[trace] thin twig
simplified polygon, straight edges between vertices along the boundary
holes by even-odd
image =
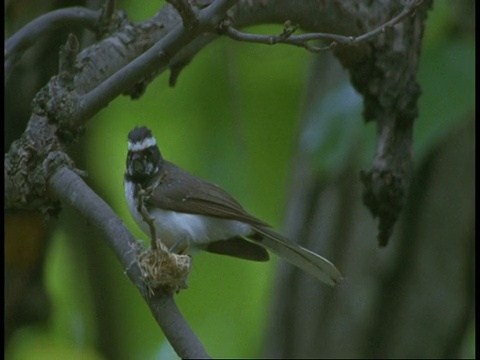
[[[70,33],[67,40],[66,44],[61,47],[59,54],[59,70],[58,72],[60,81],[62,81],[62,85],[66,87],[73,85],[74,73],[74,68],[76,57],[78,53],[80,47],[78,39],[73,33]]]
[[[364,41],[373,37],[380,33],[384,32],[386,28],[392,27],[408,16],[414,14],[416,9],[423,3],[423,0],[409,0],[404,8],[401,13],[396,16],[384,24],[369,32],[359,36],[354,37],[354,42],[358,43]]]
[[[305,48],[309,51],[315,53],[332,49],[339,44],[346,45],[357,45],[360,43],[372,38],[385,31],[386,28],[391,27],[398,23],[406,17],[414,13],[417,7],[420,6],[423,0],[410,0],[399,14],[387,22],[372,30],[364,34],[357,36],[349,36],[327,33],[310,33],[299,35],[292,35],[296,28],[289,30],[287,24],[284,28],[284,31],[278,35],[269,35],[251,34],[239,31],[232,27],[228,19],[223,22],[219,28],[219,33],[224,34],[233,39],[239,41],[272,45],[277,44],[286,44]],[[313,40],[320,40],[331,41],[329,45],[323,47],[313,46],[307,43]]]
[[[231,27],[227,27],[224,32],[227,36],[235,40],[239,41],[271,45],[280,44],[286,44],[305,48],[311,52],[317,52],[331,49],[331,45],[321,48],[312,46],[308,44],[308,41],[321,39],[326,40],[332,40],[332,44],[337,42],[332,39],[341,36],[338,35],[323,33],[312,33],[301,35],[290,35],[289,37],[285,37],[283,33],[279,35],[265,35],[244,33]]]

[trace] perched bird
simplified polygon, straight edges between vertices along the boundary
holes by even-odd
[[[216,185],[196,177],[163,158],[156,141],[148,127],[136,127],[128,134],[128,152],[124,179],[125,195],[130,212],[138,225],[146,234],[150,235],[150,229],[140,211],[140,203],[139,184],[145,195],[141,202],[154,222],[157,236],[163,244],[177,252],[181,248],[191,254],[197,250],[201,250],[256,261],[266,261],[270,258],[267,249],[327,284],[333,286],[342,280],[342,275],[331,262],[315,253],[298,245],[275,231],[269,225],[249,214],[233,197]]]

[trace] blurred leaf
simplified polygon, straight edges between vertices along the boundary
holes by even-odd
[[[313,165],[316,171],[326,176],[334,176],[342,171],[347,164],[352,153],[358,152],[358,147],[365,125],[361,118],[362,103],[362,98],[353,88],[348,82],[346,75],[345,80],[337,88],[333,88],[327,92],[325,96],[312,107],[314,107],[307,116],[307,124],[302,133],[300,141],[306,152],[311,154]]]
[[[468,114],[474,111],[475,105],[475,45],[472,41],[447,38],[435,48],[431,48],[422,55],[419,73],[419,79],[422,89],[422,94],[419,101],[420,115],[416,122],[414,135],[416,155],[419,162],[431,146],[444,136],[460,121],[466,121]]]
[[[78,259],[72,252],[71,245],[63,232],[59,229],[57,230],[49,250],[45,268],[46,280],[46,285],[52,297],[52,307],[56,310],[52,313],[51,324],[52,333],[58,338],[73,344],[79,348],[94,346],[96,333],[95,321],[92,312],[93,306],[89,292],[90,288],[86,272],[82,270],[82,264],[79,264]]]
[[[57,334],[51,333],[44,329],[32,326],[20,329],[15,335],[5,352],[5,358],[11,360],[28,360],[32,359],[39,360],[65,359],[74,360],[103,360],[102,356],[96,352],[94,348],[89,346],[79,346],[71,341],[57,336]]]

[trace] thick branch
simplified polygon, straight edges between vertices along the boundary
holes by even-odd
[[[33,107],[35,113],[30,120],[28,128],[19,140],[13,143],[9,152],[5,156],[5,168],[6,182],[5,193],[7,208],[46,208],[40,202],[48,202],[48,199],[36,198],[38,190],[32,184],[38,183],[37,179],[30,179],[33,170],[39,166],[51,150],[58,150],[80,134],[86,121],[116,97],[131,88],[141,79],[147,77],[159,68],[165,68],[173,55],[177,53],[197,36],[211,28],[213,32],[226,12],[237,0],[219,0],[199,13],[199,28],[195,31],[188,31],[177,20],[179,15],[165,10],[170,26],[174,24],[175,28],[162,38],[157,44],[119,71],[114,67],[122,65],[124,61],[137,56],[137,51],[145,51],[145,39],[138,35],[139,31],[131,26],[124,18],[117,14],[119,26],[124,28],[125,33],[119,33],[115,39],[108,39],[82,52],[78,57],[74,77],[73,92],[60,81],[58,76],[53,78],[36,96]],[[143,26],[151,30],[162,29],[161,34],[165,32],[162,26]],[[119,38],[129,44],[129,48],[118,48],[124,43]],[[127,52],[128,56],[122,57],[118,54]],[[151,41],[150,35],[147,31],[145,36]],[[84,96],[81,96],[91,88],[94,88]],[[117,71],[106,80],[112,71]],[[106,57],[107,61],[97,58]],[[61,134],[61,139],[54,139]],[[43,134],[49,134],[47,139]],[[20,151],[22,156],[17,156]]]
[[[102,83],[96,88],[84,96],[79,102],[79,108],[73,115],[71,120],[73,124],[82,125],[101,109],[127,89],[131,88],[139,80],[161,68],[167,66],[172,58],[203,32],[214,32],[224,13],[238,1],[236,0],[218,0],[213,4],[198,13],[198,27],[193,31],[188,30],[183,24],[179,24],[163,38],[143,54]]]
[[[159,324],[174,349],[181,358],[207,358],[208,355],[198,339],[179,311],[171,295],[157,292],[154,296],[149,296],[146,286],[142,279],[141,273],[136,261],[134,246],[135,240],[123,223],[108,205],[90,189],[80,177],[73,171],[65,167],[60,167],[50,178],[48,184],[49,191],[64,204],[71,206],[75,209],[91,224],[100,231],[122,264],[128,277],[132,281],[148,304],[154,317]]]

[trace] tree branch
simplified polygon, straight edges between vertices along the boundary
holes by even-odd
[[[78,102],[78,107],[70,119],[72,123],[77,126],[81,126],[100,110],[127,89],[132,87],[141,79],[158,70],[167,66],[175,55],[202,33],[207,32],[214,32],[221,18],[225,12],[237,2],[237,0],[218,0],[208,7],[200,11],[198,15],[198,27],[195,31],[187,29],[183,24],[179,24],[164,37],[143,54],[124,67],[87,94],[84,95]]]
[[[321,26],[330,26],[333,33],[358,33],[370,36],[373,34],[381,34],[377,37],[370,37],[368,43],[356,47],[337,47],[334,53],[351,72],[352,83],[365,97],[365,119],[378,121],[379,140],[377,144],[377,155],[370,171],[363,173],[362,180],[365,184],[365,203],[371,210],[373,215],[379,217],[381,244],[386,243],[403,205],[411,169],[412,122],[417,115],[418,85],[415,82],[423,24],[430,1],[409,1],[410,6],[418,6],[416,14],[403,23],[403,26],[389,27],[385,31],[375,30],[369,35],[359,29],[368,29],[367,23],[383,23],[387,25],[406,17],[406,13],[412,9],[407,7],[396,17],[388,19],[388,12],[379,10],[383,7],[393,7],[391,2],[357,6],[350,2],[328,3],[311,19],[311,9],[319,5],[318,0],[292,4],[290,1],[263,1],[261,4],[242,1],[240,5],[232,9],[229,15],[238,25],[250,25],[258,22],[272,22],[288,17],[294,23],[302,23],[302,28],[321,30]],[[47,200],[38,193],[41,171],[35,177],[29,169],[35,169],[51,151],[59,150],[72,139],[81,134],[84,123],[117,96],[140,83],[145,86],[147,81],[166,69],[190,58],[202,47],[218,35],[212,33],[225,16],[225,13],[236,1],[233,0],[218,0],[198,13],[198,26],[190,32],[182,23],[176,11],[168,5],[150,21],[139,25],[138,29],[117,14],[117,28],[121,29],[111,37],[85,50],[77,58],[73,92],[62,86],[55,77],[37,96],[32,117],[28,129],[5,156],[6,191],[5,193],[7,207],[51,208]],[[160,39],[146,51],[148,43]],[[17,157],[12,151],[23,154]],[[101,66],[97,60],[102,58]]]
[[[391,27],[398,23],[411,14],[422,4],[423,0],[410,0],[399,14],[390,20],[374,29],[358,36],[347,36],[329,33],[310,33],[299,35],[292,35],[298,29],[298,25],[292,28],[288,20],[284,25],[284,31],[278,35],[271,35],[251,34],[239,31],[232,26],[230,20],[225,20],[220,26],[220,33],[224,34],[233,39],[239,41],[271,45],[280,44],[286,44],[305,48],[312,53],[317,53],[332,49],[339,44],[348,46],[357,45],[370,39],[385,31],[389,27]],[[308,42],[314,40],[327,40],[331,41],[329,45],[323,47],[311,46]]]
[[[96,30],[101,14],[101,10],[96,11],[79,7],[72,7],[53,11],[37,18],[25,26],[8,39],[5,43],[4,56],[4,72],[5,76],[4,85],[6,83],[15,63],[19,60],[25,51],[34,44],[39,38],[43,37],[48,33],[62,27],[84,27],[92,30]]]
[[[48,189],[52,195],[63,203],[74,208],[91,224],[100,231],[125,269],[126,274],[139,291],[149,306],[154,317],[160,326],[179,357],[184,358],[205,358],[209,357],[199,340],[181,314],[173,299],[172,295],[158,291],[151,297],[145,283],[142,279],[142,274],[137,264],[135,248],[135,240],[123,223],[108,205],[86,185],[84,181],[73,171],[65,167],[59,167],[48,180]]]
[[[166,1],[175,7],[182,19],[183,25],[190,31],[194,29],[198,24],[199,20],[195,11],[192,5],[189,0],[168,0]]]
[[[59,150],[83,133],[83,126],[90,118],[117,96],[129,90],[142,78],[147,78],[159,68],[165,69],[169,62],[170,58],[196,37],[207,31],[214,31],[227,10],[234,4],[237,0],[218,0],[199,13],[199,28],[190,32],[177,22],[178,14],[173,15],[167,8],[163,14],[168,18],[170,26],[175,26],[161,40],[139,57],[137,51],[145,51],[145,39],[138,35],[139,31],[126,21],[124,17],[117,14],[116,23],[126,32],[119,32],[113,40],[109,38],[83,51],[77,57],[75,72],[69,75],[74,77],[73,92],[71,86],[66,86],[57,75],[37,94],[33,104],[33,113],[28,126],[21,138],[13,143],[9,152],[5,156],[5,170],[6,180],[5,195],[7,208],[30,208],[43,210],[51,207],[47,199],[38,196],[39,183],[41,171],[35,177],[30,169],[36,169],[51,151]],[[161,28],[160,35],[165,33],[165,27],[151,24],[141,27],[156,30]],[[140,33],[151,42],[153,38],[149,32]],[[118,48],[123,42],[128,43],[129,48]],[[124,62],[136,57],[125,67]],[[119,53],[125,53],[129,56],[119,57]]]

